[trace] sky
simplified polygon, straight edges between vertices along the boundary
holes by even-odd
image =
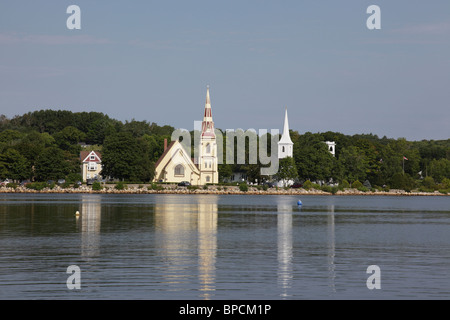
[[[303,0],[255,0],[199,1],[195,0],[131,1],[70,0],[14,1],[0,0],[0,113],[10,118],[32,111],[45,109],[101,112],[121,121],[139,120],[193,130],[195,121],[202,121],[207,84],[210,88],[213,117],[217,129],[283,129],[284,109],[288,109],[290,129],[303,133],[334,131],[350,135],[372,133],[380,137],[437,140],[450,138],[450,1],[380,0]],[[379,5],[381,29],[370,30],[365,23],[372,15],[366,11],[370,5]],[[66,28],[71,15],[66,12],[69,5],[78,5],[81,11],[79,30]]]

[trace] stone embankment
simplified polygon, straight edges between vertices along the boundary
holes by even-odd
[[[81,186],[77,188],[62,188],[58,186],[51,189],[45,188],[39,191],[23,187],[10,188],[6,187],[0,187],[0,193],[58,193],[62,194],[67,193],[75,193],[110,194],[214,194],[223,195],[230,194],[253,195],[331,195],[332,193],[314,189],[306,190],[302,188],[295,189],[273,188],[269,188],[266,190],[258,190],[257,188],[249,186],[247,191],[242,191],[236,186],[228,186],[224,187],[216,186],[210,186],[206,189],[202,188],[193,189],[189,189],[185,187],[179,187],[175,185],[167,185],[157,190],[149,189],[145,186],[129,185],[125,190],[118,190],[112,185],[107,185],[101,190],[94,190],[89,186]],[[335,195],[349,196],[350,195],[362,195],[407,196],[445,196],[450,194],[444,194],[437,191],[433,192],[421,192],[417,191],[407,192],[403,190],[392,189],[388,191],[360,191],[356,189],[338,190]]]

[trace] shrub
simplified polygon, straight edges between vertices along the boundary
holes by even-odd
[[[239,186],[239,190],[243,192],[247,192],[248,190],[248,185],[245,183],[241,183]]]
[[[97,191],[102,190],[103,188],[100,182],[96,181],[92,184],[92,190]]]
[[[442,188],[446,189],[450,189],[450,179],[448,178],[444,178],[441,183]]]
[[[357,180],[355,181],[351,184],[352,189],[353,188],[359,189],[363,187],[363,184],[358,180]]]
[[[268,185],[266,184],[265,183],[262,187],[263,190],[266,191],[268,190]]]
[[[312,182],[309,180],[308,180],[304,182],[303,187],[305,190],[308,190],[312,188],[313,186]]]
[[[164,188],[162,186],[155,183],[150,183],[152,184],[148,186],[147,189],[148,190],[163,190]]]
[[[120,181],[115,185],[115,189],[118,190],[122,190],[127,189],[127,185],[125,184],[121,181]]]
[[[394,189],[402,189],[408,192],[413,188],[414,188],[415,183],[413,179],[408,174],[404,174],[399,172],[399,173],[394,174],[390,180],[390,187]]]
[[[436,184],[433,178],[429,176],[428,176],[424,178],[422,182],[422,186],[426,188],[434,191],[436,188]]]
[[[350,188],[350,186],[349,182],[345,179],[339,184],[339,189],[344,190],[342,189],[349,188]]]
[[[45,182],[34,182],[26,185],[26,188],[39,191],[47,187],[47,183]]]
[[[6,186],[6,187],[16,189],[18,185],[15,183],[8,183]]]

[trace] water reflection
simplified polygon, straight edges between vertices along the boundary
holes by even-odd
[[[101,215],[101,195],[82,195],[81,198],[80,216],[76,218],[79,219],[81,223],[81,256],[84,258],[91,258],[100,255],[100,237]]]
[[[160,248],[162,257],[165,263],[166,268],[163,274],[164,282],[169,286],[169,290],[179,291],[189,280],[192,275],[192,268],[197,265],[200,297],[204,299],[211,298],[215,289],[215,282],[217,242],[217,197],[209,196],[207,200],[199,196],[194,203],[172,203],[169,198],[167,202],[158,202],[155,206],[155,224],[157,236],[157,244]]]
[[[328,262],[329,282],[329,286],[332,293],[336,293],[335,284],[335,261],[334,263],[335,257],[335,214],[334,205],[328,206],[328,218],[327,216],[328,224]]]
[[[292,205],[281,202],[277,206],[277,229],[278,239],[277,243],[278,247],[278,284],[281,290],[280,296],[284,298],[289,296],[288,292],[292,285],[293,271],[292,260],[293,256],[292,227]]]

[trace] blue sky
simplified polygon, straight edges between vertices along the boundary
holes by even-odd
[[[346,134],[371,133],[392,138],[404,137],[413,140],[450,138],[450,0],[422,1],[364,1],[360,0],[324,1],[233,1],[92,1],[7,1],[1,0],[0,8],[0,113],[10,117],[39,109],[58,109],[102,112],[122,121],[136,119],[192,130],[196,119],[201,121],[207,84],[210,88],[215,126],[222,129],[283,129],[284,107],[288,107],[290,127],[300,133],[334,131]],[[73,3],[81,7],[81,30],[67,30],[67,7]],[[366,8],[373,3],[381,7],[381,30],[368,30]]]

